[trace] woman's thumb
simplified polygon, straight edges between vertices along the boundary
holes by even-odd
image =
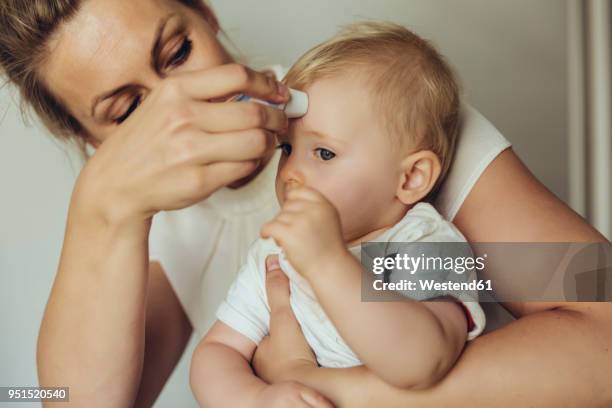
[[[290,307],[289,298],[290,293],[289,288],[289,283],[288,279],[281,269],[278,259],[278,255],[271,255],[266,258],[266,289],[268,298],[268,302],[273,313],[280,308]]]

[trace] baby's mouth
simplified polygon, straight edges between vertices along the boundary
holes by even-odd
[[[288,192],[300,186],[301,183],[298,182],[294,180],[291,180],[285,183],[285,192]]]
[[[284,183],[283,188],[283,201],[287,200],[288,193],[292,190],[302,185],[302,184],[297,181],[293,180],[289,180],[289,181]]]

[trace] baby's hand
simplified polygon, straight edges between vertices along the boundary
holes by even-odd
[[[333,408],[333,405],[324,397],[315,391],[295,382],[285,382],[266,386],[262,390],[257,396],[255,407],[260,408],[285,408],[289,407],[306,408]]]
[[[271,221],[264,225],[261,230],[261,237],[266,238],[272,237],[284,251],[289,261],[297,271],[308,279],[327,262],[333,262],[334,257],[346,255],[347,251],[342,234],[339,216],[333,205],[319,192],[307,187],[302,186],[291,189],[286,195],[286,199],[279,214]]]

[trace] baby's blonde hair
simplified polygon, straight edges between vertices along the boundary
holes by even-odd
[[[373,105],[388,133],[403,148],[409,147],[411,151],[422,150],[431,150],[439,157],[441,164],[441,173],[430,195],[435,193],[449,169],[453,156],[460,125],[460,89],[451,68],[431,44],[404,27],[393,23],[368,21],[349,25],[333,38],[309,50],[291,68],[283,82],[293,88],[303,90],[317,80],[357,72],[361,74],[370,89]]]

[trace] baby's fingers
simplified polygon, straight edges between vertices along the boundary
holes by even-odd
[[[306,202],[303,200],[288,200],[286,201],[285,201],[282,207],[282,212],[287,213],[299,213],[303,212],[307,210],[310,203]]]
[[[306,186],[298,186],[300,187],[291,188],[286,194],[287,200],[304,200],[312,202],[316,202],[327,201],[325,197],[321,193],[316,190]]]
[[[260,231],[261,237],[265,239],[269,238],[273,238],[280,247],[283,247],[284,239],[285,237],[289,236],[289,225],[281,221],[277,217],[272,221],[263,225]]]

